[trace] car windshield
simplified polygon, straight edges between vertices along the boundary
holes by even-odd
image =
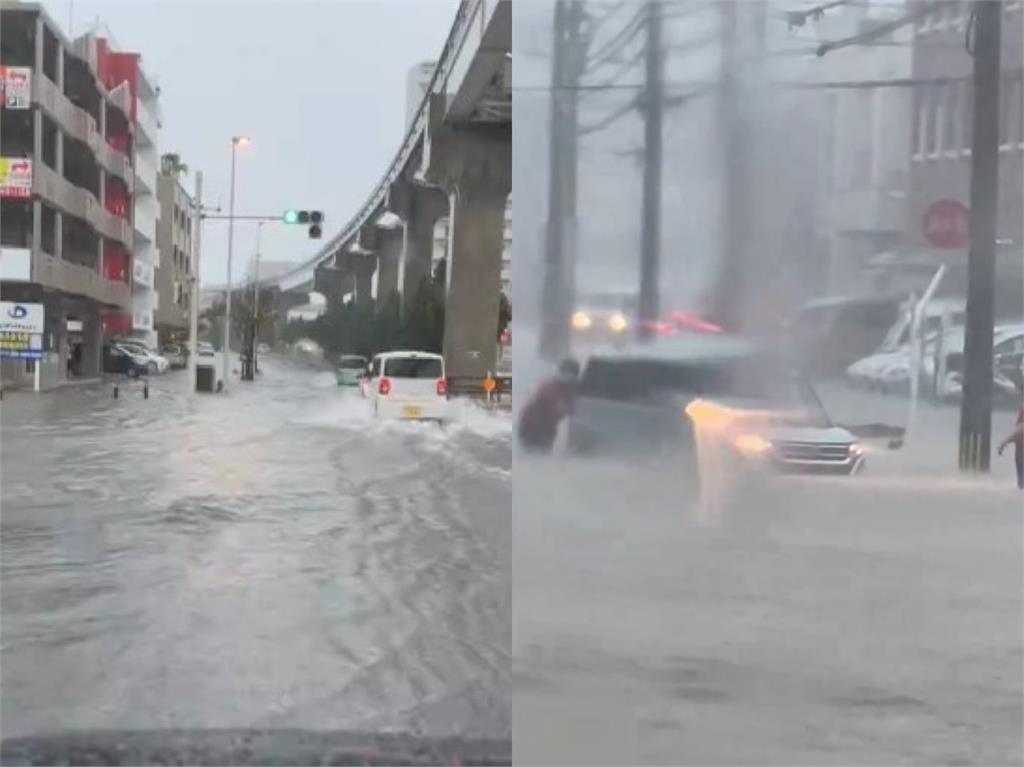
[[[346,370],[360,370],[366,368],[367,361],[361,357],[342,357],[340,364],[340,368]]]
[[[385,360],[383,374],[389,378],[408,379],[439,379],[442,374],[442,363],[440,359],[431,357],[393,357]]]
[[[829,426],[829,419],[810,385],[789,368],[773,359],[719,360],[700,359],[682,360],[594,358],[589,361],[582,376],[579,390],[580,396],[641,404],[683,404],[694,399],[715,399],[738,403],[743,407],[777,410],[782,417],[820,426]]]

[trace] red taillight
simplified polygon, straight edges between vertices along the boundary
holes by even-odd
[[[390,393],[391,389],[391,381],[387,378],[380,378],[378,390],[380,395],[386,396]]]
[[[436,387],[437,394],[440,396],[446,396],[448,388],[447,380],[443,378],[437,380]]]

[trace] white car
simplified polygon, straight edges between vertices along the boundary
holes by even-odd
[[[147,362],[147,367],[150,374],[162,374],[167,372],[170,368],[170,363],[168,359],[158,354],[140,341],[129,339],[117,341],[118,345],[131,349],[140,356],[145,358]]]
[[[447,382],[443,356],[433,353],[410,351],[394,351],[376,355],[371,362],[367,376],[362,381],[361,388],[363,395],[372,402],[374,415],[378,418],[393,418],[405,420],[431,420],[441,422],[447,420],[448,413],[447,396]]]

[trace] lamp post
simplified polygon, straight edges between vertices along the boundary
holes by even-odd
[[[252,140],[246,136],[233,136],[232,141],[228,233],[227,275],[225,315],[222,368],[224,388],[228,384],[230,368],[231,312],[232,277],[233,245],[236,162],[237,150],[239,146],[248,146]]]

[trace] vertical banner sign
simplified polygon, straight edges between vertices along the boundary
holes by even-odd
[[[0,89],[2,93],[4,108],[11,110],[29,110],[31,103],[31,69],[26,67],[0,67]]]
[[[0,305],[0,357],[10,357],[24,359],[42,359],[42,335],[44,331],[44,304],[32,304],[2,301]]]
[[[30,198],[32,191],[32,160],[28,158],[12,158],[0,157],[0,197],[15,198]]]

